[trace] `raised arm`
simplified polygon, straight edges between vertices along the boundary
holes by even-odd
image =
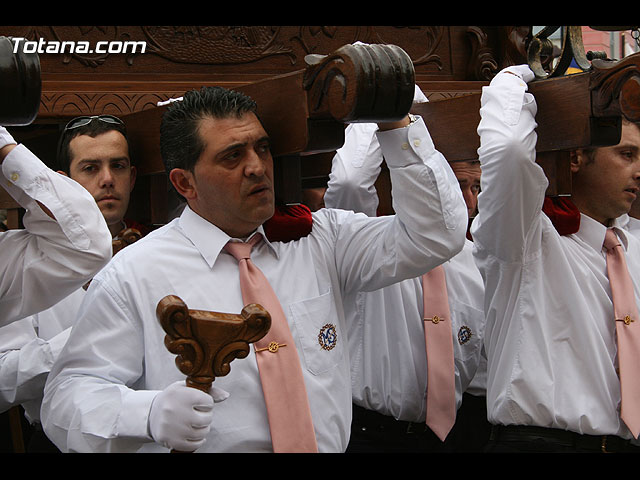
[[[375,186],[375,182],[380,172],[383,159],[381,149],[376,137],[377,125],[373,123],[354,123],[347,126],[345,132],[345,141],[343,147],[337,150],[332,162],[332,168],[329,176],[328,187],[324,197],[326,208],[336,208],[360,212],[372,217],[376,216],[376,211],[379,203]]]
[[[532,241],[531,232],[540,216],[548,181],[541,167],[535,163],[536,158],[535,149],[537,140],[535,116],[537,109],[534,97],[528,92],[527,81],[533,80],[533,74],[527,66],[507,67],[494,78],[489,86],[483,88],[480,113],[481,119],[478,127],[481,143],[478,152],[482,170],[481,192],[478,198],[478,215],[472,225],[472,235],[477,246],[493,255],[506,261],[519,261],[526,254],[524,244]]]
[[[379,201],[375,187],[375,183],[380,173],[383,156],[376,134],[379,127],[376,123],[350,123],[345,130],[345,141],[342,147],[337,150],[332,162],[332,168],[329,176],[328,187],[324,197],[326,207],[350,210],[363,213],[375,218]],[[414,98],[414,103],[423,103],[429,101],[416,84]],[[382,125],[382,129],[388,129],[394,125]]]
[[[79,288],[107,263],[111,256],[111,237],[105,221],[92,196],[76,182],[51,170],[23,145],[17,145],[5,129],[0,127],[0,139],[5,145],[0,145],[3,187],[26,211],[23,221],[25,229],[11,230],[0,235],[2,253],[0,260],[0,307],[2,311],[0,326],[10,322],[48,308]]]
[[[456,179],[448,163],[441,153],[436,150],[425,124],[419,116],[410,125],[386,130],[378,128],[376,136],[389,169],[392,183],[394,215],[372,219],[359,214],[339,223],[340,227],[337,238],[336,259],[345,290],[375,290],[404,279],[418,276],[442,263],[458,253],[464,245],[467,220],[466,207]]]

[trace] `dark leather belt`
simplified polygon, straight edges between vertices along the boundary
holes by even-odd
[[[518,442],[535,442],[551,444],[559,446],[583,450],[606,453],[640,453],[640,446],[633,445],[630,441],[617,436],[609,435],[586,435],[564,430],[532,426],[518,426],[512,425],[508,426],[496,425],[492,425],[491,441]]]
[[[353,405],[353,424],[359,427],[371,428],[379,430],[383,430],[391,433],[414,434],[425,434],[425,433],[436,436],[424,422],[419,423],[397,420],[393,417],[384,415],[355,405]]]

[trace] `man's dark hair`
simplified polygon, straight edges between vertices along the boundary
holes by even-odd
[[[124,124],[104,121],[97,117],[91,119],[87,124],[79,127],[63,131],[59,140],[56,161],[55,169],[63,171],[70,176],[71,152],[69,146],[70,142],[76,137],[82,135],[86,135],[94,138],[104,133],[114,130],[120,132],[127,141],[127,147],[130,159],[129,144],[126,131]]]
[[[586,164],[589,164],[593,162],[595,158],[595,154],[599,147],[587,147],[583,149],[583,153],[587,159]],[[635,125],[638,130],[640,130],[640,122],[636,121],[631,121],[622,116],[622,124],[628,124]]]
[[[182,100],[176,101],[171,104],[163,115],[160,130],[160,147],[162,159],[167,173],[176,168],[192,171],[204,148],[204,144],[199,134],[200,121],[208,117],[221,119],[234,116],[238,118],[250,112],[255,114],[257,107],[255,101],[242,93],[220,87],[203,87],[199,90],[193,90],[185,93]]]

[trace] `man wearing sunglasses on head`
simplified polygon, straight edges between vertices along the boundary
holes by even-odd
[[[1,250],[0,261],[0,326],[4,326],[51,306],[81,286],[106,264],[111,257],[111,243],[105,223],[91,196],[76,182],[62,176],[50,169],[23,145],[18,145],[6,128],[0,126],[0,159],[2,186],[25,211],[23,222],[24,228],[0,233]]]
[[[16,405],[22,405],[27,419],[32,426],[27,448],[29,452],[45,452],[57,450],[45,437],[40,426],[40,409],[45,381],[52,366],[68,337],[77,312],[85,295],[85,288],[77,288],[74,292],[52,307],[16,322],[11,326],[0,329],[0,412]],[[92,196],[107,224],[113,239],[128,226],[146,233],[142,226],[124,219],[136,176],[136,169],[131,164],[125,126],[119,118],[107,115],[76,117],[67,124],[60,138],[57,155],[57,172],[69,177],[84,187]]]
[[[57,157],[57,171],[74,179],[92,194],[109,227],[111,233],[114,238],[126,227],[133,226],[139,229],[143,227],[124,218],[128,207],[130,195],[135,183],[136,170],[131,161],[125,127],[121,120],[111,115],[90,116],[77,117],[69,122],[60,138]]]

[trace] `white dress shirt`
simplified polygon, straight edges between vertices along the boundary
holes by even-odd
[[[485,337],[488,359],[487,399],[489,421],[495,424],[533,425],[568,430],[583,434],[631,436],[619,415],[620,385],[616,370],[615,323],[603,247],[606,227],[582,214],[578,233],[561,236],[541,209],[548,182],[541,167],[535,163],[536,127],[536,104],[525,83],[514,75],[500,73],[482,92],[479,155],[482,166],[482,192],[479,196],[479,213],[472,225],[476,260],[485,281],[485,310],[487,317]],[[637,296],[640,283],[640,241],[620,229],[616,229],[626,251]],[[613,224],[620,226],[620,218]]]
[[[621,224],[623,224],[626,230],[637,238],[640,238],[640,219],[634,218],[627,214],[620,217]]]
[[[344,306],[348,329],[352,368],[353,402],[357,405],[403,421],[424,422],[426,413],[427,365],[423,319],[423,292],[421,276],[403,281],[375,291],[358,293],[354,302],[350,296]],[[463,251],[444,263],[452,322],[455,368],[455,380],[457,407],[461,404],[463,393],[474,377],[480,360],[484,323],[483,300],[483,282],[472,255],[472,243],[466,239]],[[376,215],[378,200],[374,183],[381,170],[382,153],[375,135],[376,124],[350,124],[346,129],[344,146],[335,153],[324,202],[327,207],[349,209],[372,216]],[[453,172],[448,168],[446,181],[458,189],[458,182]],[[423,211],[420,215],[439,215],[434,211]],[[443,262],[431,262],[432,268]]]
[[[18,145],[7,155],[2,164],[2,186],[26,211],[23,220],[25,229],[10,230],[0,234],[1,253],[0,258],[0,326],[4,325],[50,307],[80,287],[108,262],[112,255],[111,236],[105,221],[93,197],[78,183],[48,168],[23,145]],[[57,220],[52,219],[38,206],[37,201],[46,206]]]
[[[156,317],[156,304],[167,295],[177,295],[192,309],[239,313],[243,307],[236,259],[221,251],[230,237],[187,207],[180,217],[123,250],[93,279],[71,334],[47,381],[41,415],[46,434],[62,451],[167,451],[151,439],[148,430],[148,416],[152,399],[167,386],[184,377],[175,366],[175,356],[164,347],[164,333]],[[351,418],[351,396],[348,339],[343,310],[343,297],[364,289],[373,290],[402,279],[417,276],[432,264],[455,254],[462,248],[466,224],[466,210],[462,196],[446,179],[448,166],[435,152],[422,120],[412,126],[378,133],[397,190],[395,197],[397,216],[373,219],[353,212],[327,209],[314,213],[312,233],[292,242],[262,242],[255,248],[251,259],[265,274],[280,299],[298,349],[320,452],[342,452],[348,444]],[[233,361],[229,375],[217,378],[213,384],[231,395],[213,407],[213,420],[206,444],[197,451],[242,452],[272,451],[263,396],[253,350],[247,358]],[[334,326],[338,337],[332,348],[322,349],[318,336],[326,325]],[[440,212],[438,216],[421,214],[430,210]]]
[[[86,292],[82,287],[52,307],[0,328],[0,413],[16,405],[22,405],[27,419],[30,423],[40,423],[40,408],[47,376],[67,339],[77,312]]]

